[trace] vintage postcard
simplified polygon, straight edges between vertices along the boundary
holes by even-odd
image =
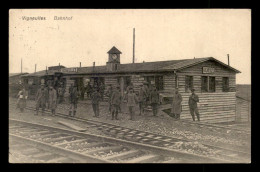
[[[251,163],[251,9],[246,9],[10,9],[9,16],[9,163],[172,163]]]

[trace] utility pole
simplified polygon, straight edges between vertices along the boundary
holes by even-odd
[[[22,58],[21,60],[21,75],[22,73]]]
[[[227,54],[228,60],[228,67],[230,65],[229,56],[229,54]]]
[[[133,28],[133,63],[135,63],[135,28]]]
[[[81,61],[80,63],[80,69],[81,67]]]

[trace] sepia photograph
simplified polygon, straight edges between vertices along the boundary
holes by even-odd
[[[68,163],[161,164],[220,164],[224,163],[251,164],[251,9],[9,9],[9,116],[8,131],[9,141],[8,160],[10,164],[31,163]]]

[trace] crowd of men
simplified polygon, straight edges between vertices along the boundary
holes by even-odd
[[[159,93],[154,85],[149,85],[147,81],[141,84],[138,92],[134,92],[133,85],[131,82],[127,88],[126,88],[122,97],[120,86],[118,85],[112,88],[112,85],[108,85],[108,88],[106,92],[104,92],[104,84],[94,84],[93,89],[88,82],[84,90],[78,89],[77,85],[71,84],[69,91],[69,116],[75,116],[77,109],[78,99],[81,98],[83,93],[87,92],[87,97],[91,99],[94,116],[95,117],[99,118],[99,105],[105,95],[108,99],[108,111],[111,115],[113,120],[119,120],[118,114],[121,112],[121,103],[126,102],[130,117],[130,120],[135,120],[135,106],[138,105],[139,109],[139,115],[143,115],[145,111],[145,108],[151,107],[153,114],[153,116],[157,116],[158,112],[159,98]],[[42,83],[40,88],[37,92],[35,97],[36,105],[36,111],[35,115],[38,115],[40,107],[43,115],[46,107],[51,110],[52,115],[56,114],[57,103],[63,102],[65,89],[62,86],[57,88],[57,92],[53,86],[46,86]],[[182,107],[182,95],[176,89],[173,95],[173,98],[171,111],[171,115],[174,119],[179,120],[181,115]],[[195,89],[191,89],[192,94],[190,95],[188,104],[189,104],[190,111],[193,121],[195,121],[195,113],[199,122],[200,121],[200,117],[197,105],[197,102],[199,102],[199,98],[195,93]],[[28,96],[26,93],[25,88],[23,88],[18,94],[17,108],[19,108],[22,113],[26,105],[26,100]]]

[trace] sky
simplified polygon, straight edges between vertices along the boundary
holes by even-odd
[[[227,64],[227,54],[229,54],[231,66],[242,72],[237,75],[237,84],[251,84],[251,11],[247,9],[164,9],[137,9],[133,10],[129,9],[114,10],[108,9],[83,9],[79,10],[49,9],[13,9],[9,11],[9,73],[17,73],[21,72],[21,58],[23,62],[22,71],[30,73],[35,72],[35,64],[37,64],[36,71],[45,70],[47,66],[55,66],[60,64],[66,67],[79,67],[80,61],[82,67],[87,66],[92,66],[94,61],[96,66],[105,65],[108,60],[108,56],[107,52],[114,46],[122,52],[121,57],[121,63],[131,63],[133,55],[133,28],[135,28],[135,62],[146,62],[185,59],[190,59],[204,57],[213,57]],[[37,16],[45,17],[45,20],[23,20],[23,17],[39,17]],[[61,17],[71,17],[71,20],[54,20],[54,16]]]

